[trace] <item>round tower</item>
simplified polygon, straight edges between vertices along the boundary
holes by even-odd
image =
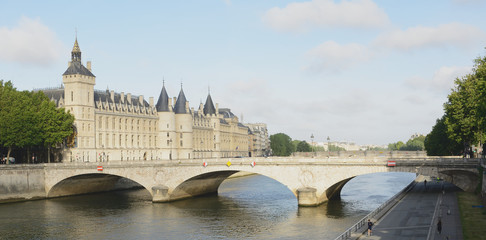
[[[164,84],[159,97],[156,107],[158,118],[158,122],[157,147],[157,155],[158,159],[177,159],[177,151],[173,148],[177,146],[175,139],[176,132],[175,115],[172,106],[172,102],[169,98]]]

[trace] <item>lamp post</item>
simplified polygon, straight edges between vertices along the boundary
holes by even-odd
[[[315,135],[311,134],[311,151],[313,154],[314,151],[314,147],[313,149],[314,144],[313,143],[314,136]]]
[[[328,143],[328,156],[330,159],[330,138],[328,135],[327,139]]]

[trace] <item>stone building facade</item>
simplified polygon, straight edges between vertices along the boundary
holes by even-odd
[[[251,152],[249,141],[251,133],[248,127],[239,122],[238,118],[228,108],[220,108],[213,102],[210,94],[208,94],[205,104],[201,103],[198,109],[190,108],[182,87],[177,98],[170,98],[164,84],[157,102],[151,96],[148,101],[142,96],[136,96],[125,92],[118,93],[109,90],[103,91],[95,90],[96,78],[91,69],[91,62],[87,61],[86,68],[81,61],[81,52],[76,38],[71,55],[71,59],[66,70],[63,75],[63,86],[57,89],[48,89],[42,90],[51,100],[55,101],[58,107],[63,107],[75,117],[74,126],[75,130],[70,147],[64,149],[63,156],[65,162],[123,161],[173,159],[183,159],[257,156]]]

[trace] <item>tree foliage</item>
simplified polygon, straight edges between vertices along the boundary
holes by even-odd
[[[17,91],[10,81],[6,82],[0,81],[0,146],[8,148],[7,158],[10,154],[12,148],[26,148],[34,146],[41,146],[50,147],[62,142],[66,137],[72,134],[72,126],[74,121],[74,117],[62,108],[57,108],[54,103],[49,100],[46,95],[42,92]]]
[[[408,140],[406,143],[399,141],[395,143],[390,143],[387,148],[391,151],[422,151],[426,148],[424,146],[425,136],[418,136]]]
[[[309,144],[305,141],[301,141],[297,144],[296,151],[299,152],[311,152],[312,150],[312,148],[310,144]]]
[[[287,135],[283,133],[276,133],[278,134],[271,135],[270,138],[270,146],[272,150],[274,156],[290,156],[292,153],[294,148],[292,143],[292,139]]]
[[[425,148],[427,152],[427,155],[432,156],[442,156],[457,155],[461,153],[461,147],[449,139],[447,133],[447,127],[445,124],[445,115],[441,119],[437,119],[436,123],[433,127],[432,131],[426,137],[424,143]]]
[[[479,57],[474,61],[475,63],[471,73],[455,80],[455,85],[448,97],[448,99],[444,106],[445,113],[443,117],[437,121],[431,132],[427,137],[426,149],[428,155],[448,155],[450,154],[457,155],[461,153],[467,154],[472,145],[480,146],[480,143],[484,143],[485,137],[486,121],[486,57]]]

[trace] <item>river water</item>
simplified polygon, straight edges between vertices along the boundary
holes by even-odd
[[[113,192],[16,203],[0,204],[0,239],[184,239],[333,239],[357,221],[373,210],[407,185],[416,177],[412,173],[375,173],[356,177],[347,183],[342,190],[340,201],[330,201],[318,207],[298,207],[296,198],[286,187],[269,178],[258,175],[225,180],[219,189],[219,194],[168,203],[152,204],[149,192],[142,189],[138,190]]]

